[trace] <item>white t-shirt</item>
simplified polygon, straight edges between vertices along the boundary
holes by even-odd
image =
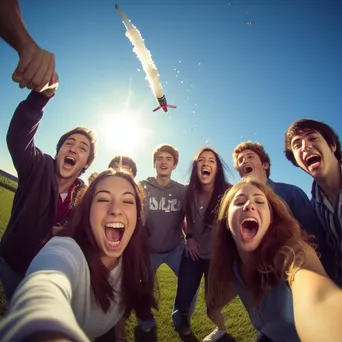
[[[50,331],[63,333],[78,342],[88,341],[104,334],[112,328],[119,321],[123,314],[119,305],[122,270],[122,259],[111,272],[109,280],[115,292],[114,300],[106,314],[96,302],[91,285],[89,268],[84,255],[78,244],[72,238],[64,237],[53,237],[44,247],[33,260],[24,279],[18,287],[10,303],[6,317],[0,323],[0,341],[17,341],[39,331]]]

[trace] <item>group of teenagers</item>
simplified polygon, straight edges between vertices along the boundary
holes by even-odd
[[[9,222],[0,243],[0,278],[8,303],[6,314],[0,324],[0,341],[125,341],[125,322],[134,311],[141,331],[146,338],[157,330],[153,311],[158,308],[155,277],[160,264],[167,264],[178,278],[172,317],[174,327],[182,338],[192,334],[191,323],[203,274],[208,318],[217,326],[203,341],[217,341],[229,332],[222,309],[238,295],[247,311],[253,325],[259,333],[257,341],[340,341],[342,334],[340,319],[342,313],[341,240],[341,148],[338,136],[331,127],[322,122],[304,119],[294,122],[285,133],[285,152],[287,159],[314,177],[311,202],[301,189],[293,185],[275,182],[270,179],[271,160],[261,144],[245,141],[236,146],[233,152],[233,165],[243,180],[234,185],[227,181],[223,159],[210,147],[201,148],[194,157],[188,184],[184,185],[172,180],[172,173],[179,161],[179,151],[169,144],[159,145],[151,154],[156,175],[136,183],[137,165],[128,156],[116,156],[102,173],[90,175],[87,185],[79,178],[92,164],[96,156],[96,137],[90,129],[77,127],[63,134],[57,144],[55,157],[47,155],[35,145],[35,136],[46,105],[54,97],[57,85],[40,92],[33,90],[16,108],[7,133],[7,144],[18,175],[18,185]]]
[[[223,160],[212,147],[201,148],[194,157],[188,184],[184,185],[171,179],[179,160],[177,148],[167,144],[159,146],[151,153],[156,175],[136,183],[137,165],[128,156],[118,156],[111,160],[107,169],[91,176],[87,185],[79,178],[93,163],[96,156],[96,137],[90,129],[77,127],[63,134],[57,143],[55,156],[47,155],[35,145],[35,136],[46,105],[55,95],[58,83],[53,54],[40,48],[26,31],[17,1],[0,0],[0,36],[18,51],[19,62],[11,78],[21,87],[32,90],[27,98],[18,105],[11,120],[7,135],[8,148],[18,175],[18,187],[14,197],[11,216],[0,243],[0,278],[8,305],[6,313],[0,322],[0,341],[125,341],[125,322],[134,311],[142,334],[147,340],[156,330],[154,311],[158,309],[155,276],[160,265],[167,264],[178,278],[171,318],[175,328],[183,339],[192,334],[191,323],[203,274],[207,315],[216,327],[203,341],[218,341],[230,331],[221,310],[238,295],[258,333],[257,341],[289,342],[302,341],[342,341],[342,288],[342,197],[341,148],[339,137],[331,127],[320,121],[301,119],[291,124],[285,133],[285,158],[313,177],[311,201],[299,187],[270,180],[271,160],[261,144],[248,141],[238,144],[233,152],[233,163],[242,180],[233,186],[227,179]]]

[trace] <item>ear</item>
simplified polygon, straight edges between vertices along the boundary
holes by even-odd
[[[269,169],[270,165],[270,164],[266,162],[265,161],[262,165],[265,170]]]
[[[174,164],[173,168],[171,169],[174,170],[175,170],[177,166],[177,164]]]
[[[332,144],[334,145],[330,146],[330,150],[331,149],[333,153],[335,153],[337,148],[336,145],[337,144]]]
[[[89,168],[89,164],[86,164],[83,169],[85,171]]]

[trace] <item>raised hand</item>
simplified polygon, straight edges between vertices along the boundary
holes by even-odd
[[[20,88],[24,88],[33,89],[38,92],[42,92],[48,86],[50,86],[56,83],[55,78],[55,58],[53,54],[48,51],[41,49],[36,43],[32,42],[29,45],[24,47],[18,51],[19,57],[19,62],[12,76],[13,81],[19,83]]]

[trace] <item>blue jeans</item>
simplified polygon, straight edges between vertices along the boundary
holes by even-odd
[[[180,314],[184,314],[187,315],[191,309],[191,302],[194,295],[198,290],[203,274],[205,278],[205,293],[207,290],[207,282],[210,260],[211,259],[199,259],[195,261],[189,256],[188,257],[184,251],[182,258],[178,278],[178,285],[176,298],[175,305],[178,309]]]
[[[180,245],[173,250],[167,253],[151,253],[150,256],[152,267],[155,274],[159,267],[164,263],[169,266],[169,267],[174,273],[178,277],[179,273],[181,260],[183,252],[185,249],[185,245]],[[138,318],[138,324],[142,330],[149,330],[153,329],[156,323],[155,316],[151,320],[147,321],[143,321]],[[174,305],[172,312],[172,319],[175,327],[177,328],[180,323],[180,314],[174,303]],[[198,293],[198,288],[194,295],[191,303],[191,307],[189,313],[190,317],[192,315],[195,309]]]
[[[9,302],[15,291],[17,287],[24,277],[17,274],[5,261],[1,256],[0,258],[0,278],[7,302]]]

